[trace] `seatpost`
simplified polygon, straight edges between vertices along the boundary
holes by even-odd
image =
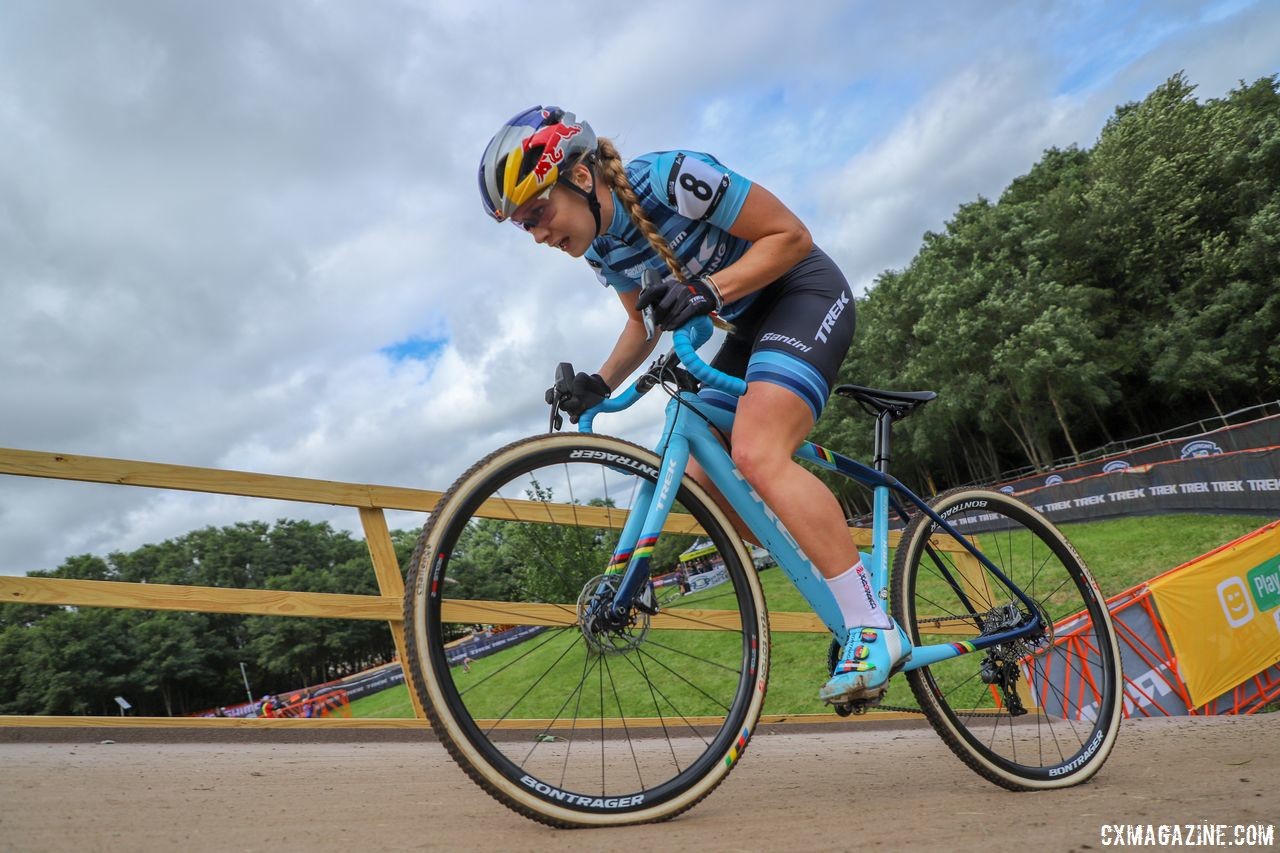
[[[874,437],[874,469],[881,473],[887,473],[890,459],[890,451],[891,447],[890,432],[893,418],[891,413],[887,411],[882,411],[877,414]]]

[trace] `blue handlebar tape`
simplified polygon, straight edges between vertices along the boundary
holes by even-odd
[[[708,317],[702,316],[673,333],[674,349],[681,362],[692,375],[705,385],[719,391],[737,396],[744,395],[748,386],[744,380],[721,372],[705,362],[696,353],[696,348],[709,339],[712,333],[712,323]]]
[[[719,371],[697,356],[696,349],[711,338],[713,331],[713,325],[709,317],[700,316],[673,333],[673,347],[680,361],[693,376],[707,386],[726,393],[740,396],[746,392],[747,386],[745,381]],[[592,433],[592,421],[598,414],[616,412],[627,408],[635,403],[641,396],[634,384],[624,392],[583,413],[579,421],[579,432]]]

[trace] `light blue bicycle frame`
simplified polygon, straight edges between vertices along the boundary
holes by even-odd
[[[707,421],[729,434],[734,414],[707,404],[693,393],[681,392],[667,404],[665,429],[655,451],[663,457],[656,483],[644,482],[626,522],[610,564],[610,572],[624,574],[612,597],[612,608],[625,612],[650,580],[649,557],[672,508],[691,455],[699,462],[713,483],[775,560],[836,639],[843,643],[847,633],[838,605],[823,578],[779,519],[743,478]],[[995,565],[924,502],[895,478],[807,441],[796,452],[796,457],[852,478],[873,489],[872,553],[862,557],[871,572],[873,589],[883,602],[886,598],[889,580],[888,528],[891,491],[897,493],[925,513],[946,533],[958,542],[1017,597],[1035,618],[1028,624],[1012,630],[981,635],[973,640],[915,646],[905,671],[919,668],[1031,634],[1041,627],[1039,609]],[[745,382],[716,371],[696,356],[695,348],[711,336],[711,321],[704,316],[674,333],[675,352],[687,369],[706,385],[737,395],[745,392]],[[595,415],[627,409],[643,395],[634,386],[582,415],[579,431],[590,433]],[[964,597],[956,580],[951,584]]]

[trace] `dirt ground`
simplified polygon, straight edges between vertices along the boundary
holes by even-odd
[[[1063,791],[1034,794],[1007,793],[980,779],[960,763],[926,726],[875,730],[863,724],[763,734],[754,740],[742,764],[710,798],[674,822],[625,829],[559,831],[540,826],[505,809],[474,786],[435,742],[417,735],[383,739],[304,735],[304,742],[265,742],[263,736],[240,733],[222,743],[193,732],[138,735],[89,729],[10,735],[0,745],[0,851],[170,851],[529,850],[654,851],[919,849],[936,850],[1100,850],[1104,824],[1268,824],[1280,831],[1280,714],[1248,718],[1171,719],[1127,721],[1108,765],[1091,783]]]

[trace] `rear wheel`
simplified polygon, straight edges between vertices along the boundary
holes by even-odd
[[[980,551],[1034,602],[1030,609],[1009,588],[923,513],[909,524],[897,548],[893,581],[894,607],[913,644],[964,643],[1026,625],[1037,615],[1045,627],[1024,638],[961,655],[906,674],[922,711],[954,752],[978,774],[1013,791],[1056,788],[1084,782],[1100,769],[1112,749],[1122,717],[1120,654],[1109,611],[1086,566],[1057,528],[1032,508],[1009,495],[982,489],[957,489],[937,497],[932,509],[963,535],[972,536]]]
[[[744,545],[711,499],[687,477],[680,486],[675,510],[657,542],[640,542],[638,552],[679,536],[666,554],[678,554],[698,536],[713,546],[720,562],[693,593],[669,601],[644,589],[625,619],[607,624],[591,616],[593,603],[616,593],[622,574],[608,571],[622,527],[633,511],[644,512],[661,464],[652,452],[615,438],[587,435],[547,435],[516,442],[477,463],[445,495],[422,533],[407,584],[405,616],[409,665],[414,687],[438,736],[470,777],[502,803],[536,820],[559,826],[619,825],[672,818],[705,797],[733,768],[758,720],[768,672],[768,625],[763,596]]]

